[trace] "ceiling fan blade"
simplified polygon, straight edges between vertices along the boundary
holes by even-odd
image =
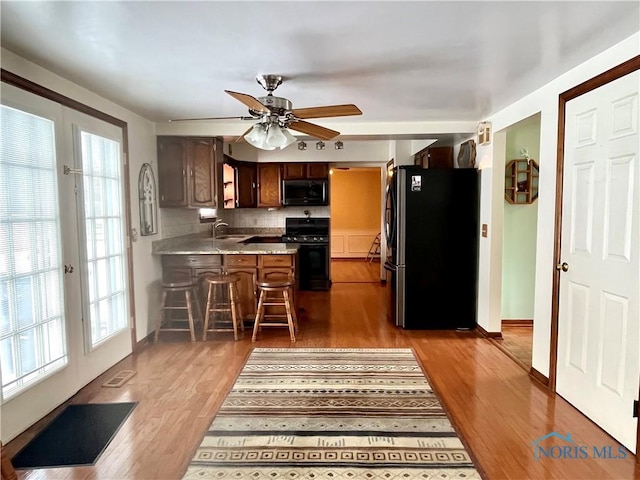
[[[339,135],[340,132],[333,130],[308,122],[301,120],[290,123],[288,127],[293,130],[301,132],[321,139],[322,140],[329,140]]]
[[[244,138],[244,136],[248,134],[253,128],[253,126],[252,126],[248,129],[234,141],[234,143],[238,143],[242,141]]]
[[[342,105],[336,105],[317,107],[313,107],[298,109],[294,109],[292,113],[295,117],[304,119],[315,118],[348,116],[357,115],[361,115],[362,111],[356,106],[352,104],[346,104]]]
[[[262,113],[270,113],[270,110],[258,100],[254,97],[248,94],[241,93],[225,90],[225,92],[247,106],[251,110]]]
[[[170,119],[169,122],[188,121],[211,120],[225,120],[229,119],[240,120],[255,120],[255,117],[247,116],[234,116],[232,117],[210,117],[192,118]]]

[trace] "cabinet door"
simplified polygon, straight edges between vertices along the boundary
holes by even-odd
[[[216,172],[215,163],[215,150],[214,139],[205,139],[191,138],[187,140],[187,149],[189,169],[190,189],[190,206],[215,208],[217,204],[216,199],[216,188],[215,176]]]
[[[237,162],[234,164],[237,169],[237,183],[236,187],[237,203],[237,208],[255,208],[257,204],[256,196],[257,180],[256,164],[251,162]]]
[[[429,147],[427,150],[427,160],[428,164],[423,166],[430,168],[453,168],[453,147],[445,146],[443,147]]]
[[[257,302],[255,286],[257,277],[257,267],[227,267],[226,272],[230,274],[235,274],[241,279],[237,284],[238,290],[241,313],[244,321],[253,323],[255,318]]]
[[[329,168],[327,163],[308,163],[306,169],[306,175],[308,179],[324,179],[328,178],[329,174],[328,175]]]
[[[264,164],[257,164],[258,188],[258,207],[276,207],[281,206],[281,185],[280,164],[274,163],[266,163]]]
[[[306,178],[306,163],[283,163],[283,179],[286,180],[298,179],[302,179]]]
[[[187,161],[187,154],[184,139],[177,137],[157,137],[159,192],[160,196],[159,203],[159,207],[186,207],[188,204],[187,183],[186,179]]]

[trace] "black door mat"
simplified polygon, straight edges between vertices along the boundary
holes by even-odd
[[[68,466],[93,465],[105,449],[134,408],[138,402],[129,403],[81,404],[73,404],[68,406],[49,424],[12,458],[13,468],[20,469],[49,468]]]

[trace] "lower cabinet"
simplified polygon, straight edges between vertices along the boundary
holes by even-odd
[[[208,289],[208,283],[204,280],[207,275],[226,273],[237,275],[240,279],[238,283],[238,289],[241,312],[245,326],[251,328],[255,317],[258,298],[256,283],[258,278],[264,278],[293,277],[296,281],[293,294],[294,306],[296,302],[296,294],[298,285],[296,271],[296,255],[284,254],[280,255],[276,254],[250,255],[240,254],[226,254],[222,255],[162,255],[163,282],[175,282],[195,279],[198,283],[200,294],[199,302],[201,313],[205,314]],[[266,314],[284,314],[284,309],[277,307],[267,307]]]
[[[245,323],[251,322],[255,319],[257,301],[256,294],[257,264],[257,255],[224,255],[224,271],[229,274],[237,275],[240,279],[237,285],[238,289],[240,307],[242,316]]]

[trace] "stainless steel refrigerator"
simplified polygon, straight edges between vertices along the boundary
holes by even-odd
[[[479,223],[479,172],[475,169],[426,169],[410,166],[401,166],[394,169],[386,188],[385,232],[387,244],[387,255],[385,266],[390,297],[392,320],[396,325],[408,329],[471,329],[476,327],[477,305]]]

